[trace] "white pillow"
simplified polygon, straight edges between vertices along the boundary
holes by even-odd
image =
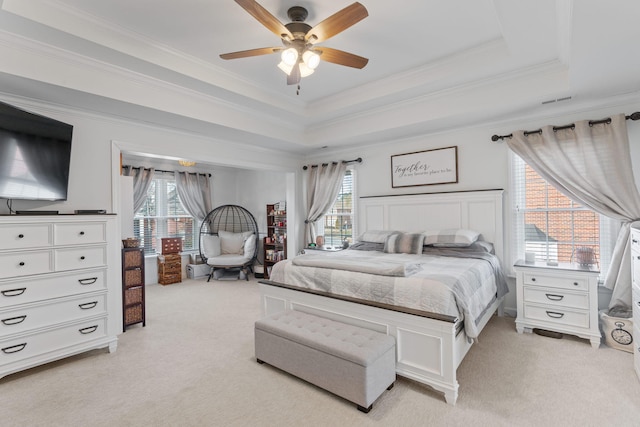
[[[243,255],[244,251],[244,245],[245,241],[249,236],[253,234],[251,231],[239,233],[235,233],[222,230],[219,230],[218,234],[220,238],[221,254],[232,254]]]
[[[257,238],[255,234],[251,234],[245,241],[244,246],[244,257],[247,258],[251,258],[254,256],[255,250],[255,246],[256,240]]]
[[[218,256],[221,254],[221,250],[220,239],[218,236],[212,235],[204,235],[203,238],[203,252],[205,257],[210,258]]]
[[[356,240],[360,242],[382,243],[386,243],[387,238],[391,235],[400,233],[398,231],[386,230],[370,230],[361,234]]]
[[[465,247],[469,246],[478,240],[480,233],[473,230],[463,229],[447,229],[434,232],[424,232],[425,236],[424,245],[432,245],[435,247]]]

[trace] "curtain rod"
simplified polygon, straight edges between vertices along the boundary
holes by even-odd
[[[176,171],[172,171],[157,169],[154,168],[154,171],[164,173],[173,173]],[[124,165],[121,167],[130,167],[133,169],[142,169],[145,167],[136,167],[129,165]],[[196,173],[200,175],[208,175],[208,177],[209,177],[213,176],[209,173],[194,172],[192,173]],[[178,171],[181,172],[187,172],[185,171]]]
[[[607,118],[601,120],[589,121],[589,125],[591,126],[599,124],[607,124],[611,123],[611,118]],[[493,135],[490,139],[494,142],[507,138],[511,138],[514,134],[509,134],[507,135]],[[626,116],[625,115],[625,119],[634,121],[640,119],[640,112],[635,112],[630,115]],[[576,125],[572,123],[572,124],[561,126],[556,127],[555,125],[553,128],[554,132],[558,130],[569,129],[573,129]],[[542,132],[541,128],[533,131],[525,131],[524,134],[526,136],[531,134],[540,133]]]
[[[343,160],[342,162],[343,164],[358,163],[362,163],[362,158],[358,157],[357,159],[351,160]],[[305,165],[304,167],[303,165],[303,170],[307,170],[309,166]],[[320,165],[311,165],[311,168],[316,168]],[[323,163],[322,166],[328,166],[328,163]],[[333,162],[333,164],[337,164],[337,162]]]

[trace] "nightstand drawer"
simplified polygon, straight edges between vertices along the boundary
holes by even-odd
[[[544,304],[550,306],[558,306],[589,310],[589,295],[585,292],[580,292],[560,291],[556,289],[548,289],[526,286],[524,289],[524,301],[528,303],[533,303]]]
[[[640,285],[640,252],[634,251],[632,253],[632,281],[639,285]]]
[[[526,319],[537,320],[560,325],[573,326],[583,328],[589,328],[589,313],[586,311],[573,311],[550,307],[540,306],[536,305],[524,304],[524,315]]]
[[[640,289],[638,289],[635,285],[632,289],[632,303],[633,317],[634,325],[640,325]]]
[[[579,290],[584,291],[588,290],[588,283],[587,279],[583,278],[562,277],[558,275],[552,276],[550,275],[538,274],[526,272],[524,275],[524,285],[530,285],[557,288]]]

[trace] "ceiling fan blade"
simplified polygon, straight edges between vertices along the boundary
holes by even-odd
[[[299,84],[301,80],[301,76],[300,71],[299,64],[296,64],[288,75],[287,78],[287,85],[292,85]]]
[[[262,24],[268,29],[279,37],[293,39],[293,36],[289,30],[275,17],[258,3],[254,0],[235,0],[238,4]]]
[[[221,54],[220,55],[221,58],[226,60],[233,59],[257,56],[275,53],[283,50],[283,48],[277,47],[269,47],[267,48],[260,48],[247,50]]]
[[[305,41],[312,43],[318,43],[328,39],[345,30],[368,16],[368,10],[361,4],[356,2],[327,18],[309,30],[305,36]]]
[[[368,59],[360,56],[336,49],[317,46],[319,47],[314,47],[314,51],[320,52],[320,59],[324,61],[340,65],[361,69],[367,65]]]

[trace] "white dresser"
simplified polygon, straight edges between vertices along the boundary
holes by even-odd
[[[0,377],[74,354],[97,348],[108,347],[110,352],[116,351],[117,334],[122,332],[120,278],[120,247],[116,225],[116,217],[112,215],[71,215],[41,216],[14,215],[0,217]]]
[[[598,271],[585,269],[573,264],[562,264],[552,267],[540,262],[530,264],[519,260],[513,267],[516,272],[517,308],[516,330],[520,333],[526,331],[530,332],[535,328],[569,334],[590,340],[592,347],[598,348],[601,341],[601,334],[599,329],[597,291]]]
[[[632,269],[632,289],[633,329],[632,340],[634,359],[634,367],[639,380],[640,378],[640,228],[639,230],[640,225],[631,226],[631,253],[632,259],[631,263]]]

